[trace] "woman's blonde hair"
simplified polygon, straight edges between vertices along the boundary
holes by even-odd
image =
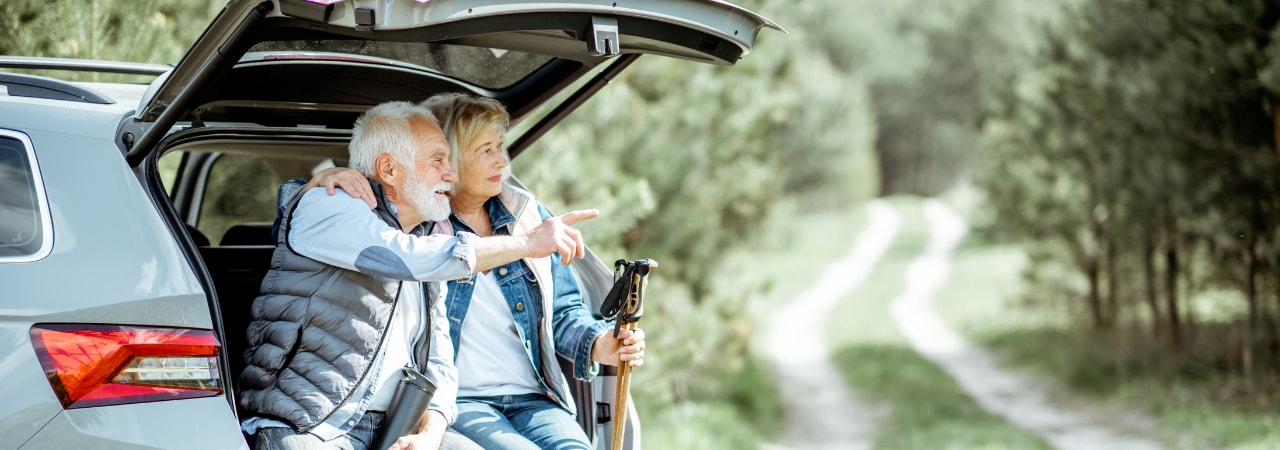
[[[440,125],[451,148],[449,159],[454,170],[460,170],[459,162],[462,150],[470,148],[490,127],[496,127],[501,135],[508,131],[510,117],[501,103],[491,98],[473,96],[465,93],[443,93],[434,95],[420,103],[431,111],[439,120]],[[501,149],[504,157],[508,157],[505,146]],[[509,165],[502,175],[509,176]]]

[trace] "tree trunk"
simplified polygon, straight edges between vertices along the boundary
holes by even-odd
[[[1106,310],[1109,328],[1120,322],[1119,287],[1120,272],[1117,262],[1116,248],[1115,240],[1108,236],[1106,243],[1106,248],[1105,252],[1106,258],[1105,263],[1107,279],[1106,302]]]
[[[1109,329],[1107,316],[1104,306],[1104,300],[1102,296],[1101,281],[1103,268],[1102,264],[1106,249],[1099,249],[1090,254],[1086,253],[1088,260],[1087,264],[1089,288],[1089,305],[1095,329]],[[1102,226],[1097,219],[1091,216],[1089,229],[1095,242],[1103,243],[1104,239]]]
[[[1082,271],[1086,277],[1088,285],[1087,302],[1089,316],[1093,329],[1100,329],[1104,328],[1100,289],[1100,260],[1096,252],[1090,252],[1078,237],[1062,229],[1063,236],[1069,245],[1073,261],[1078,269]]]
[[[1274,137],[1274,144],[1277,156],[1280,156],[1280,114],[1273,113],[1274,127],[1273,133]],[[1280,96],[1274,97],[1276,111],[1280,111]]]
[[[1170,239],[1165,254],[1166,265],[1165,269],[1166,295],[1166,304],[1170,335],[1174,348],[1180,350],[1182,346],[1182,333],[1178,303],[1178,278],[1180,270],[1179,257],[1174,240]]]
[[[1105,329],[1106,326],[1102,310],[1102,306],[1100,288],[1100,265],[1095,257],[1085,265],[1089,284],[1088,301],[1094,329]]]
[[[1151,318],[1153,335],[1158,339],[1164,339],[1162,332],[1161,318],[1157,290],[1157,285],[1155,265],[1155,244],[1152,236],[1148,235],[1144,238],[1143,244],[1142,257],[1144,282],[1146,302],[1148,306],[1149,312]]]
[[[1248,304],[1248,320],[1244,327],[1244,332],[1241,359],[1246,384],[1251,390],[1253,383],[1253,359],[1252,348],[1254,339],[1253,335],[1258,323],[1257,278],[1259,262],[1258,254],[1261,248],[1256,233],[1251,233],[1251,244],[1248,250],[1248,270],[1246,286],[1246,296]]]

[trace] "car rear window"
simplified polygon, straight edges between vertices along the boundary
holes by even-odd
[[[0,262],[23,262],[37,260],[48,254],[51,244],[49,212],[44,199],[43,187],[29,139],[23,134],[0,129]]]
[[[371,41],[352,40],[293,40],[261,42],[250,48],[248,52],[320,52],[370,56],[395,60],[435,71],[443,75],[489,89],[500,89],[513,85],[550,61],[551,57],[543,55],[498,49],[434,43]]]

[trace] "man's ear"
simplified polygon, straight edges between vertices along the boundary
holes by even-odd
[[[400,200],[398,190],[402,180],[399,178],[404,176],[403,169],[397,161],[389,154],[380,154],[375,160],[374,165],[374,179],[382,183],[384,193],[389,201],[396,202]]]
[[[398,172],[401,170],[397,161],[390,154],[384,153],[375,158],[374,171],[378,180],[384,183],[395,181],[397,176],[402,175]]]

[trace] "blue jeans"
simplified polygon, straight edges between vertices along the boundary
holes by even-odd
[[[367,450],[373,442],[376,431],[385,418],[385,414],[380,412],[367,412],[359,420],[353,429],[346,434],[327,442],[321,440],[317,436],[307,433],[298,433],[288,427],[271,427],[259,429],[251,439],[252,448],[256,450]],[[477,445],[451,430],[445,433],[440,449],[445,450],[481,450]]]
[[[366,450],[372,442],[376,431],[385,417],[384,413],[368,412],[361,417],[353,429],[346,434],[327,442],[323,441],[317,436],[307,433],[297,433],[293,429],[285,427],[273,427],[261,428],[252,437],[252,447],[256,450]]]
[[[483,397],[464,397],[458,399],[459,416],[451,428],[486,449],[558,449],[591,450],[593,447],[575,418],[545,395],[539,394]]]

